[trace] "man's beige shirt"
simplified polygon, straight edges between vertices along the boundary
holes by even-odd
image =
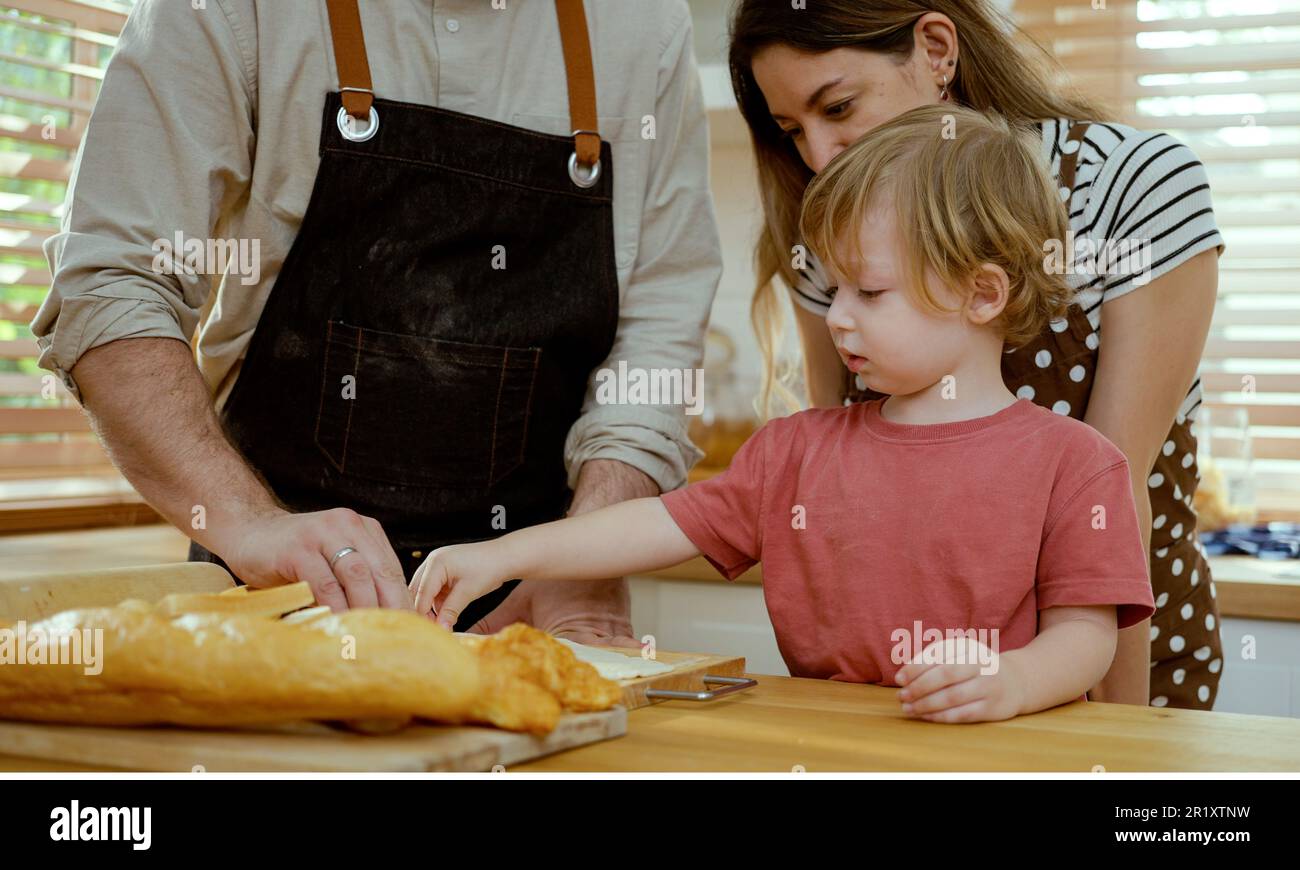
[[[69,371],[86,350],[125,337],[165,336],[187,341],[200,328],[196,359],[218,405],[225,401],[269,293],[298,231],[316,178],[324,98],[338,83],[325,0],[207,0],[202,10],[183,0],[141,0],[125,25],[76,161],[61,229],[45,246],[55,280],[33,324],[42,366],[56,372],[80,399]],[[709,191],[707,123],[692,49],[690,13],[684,0],[587,0],[601,134],[614,151],[614,232],[621,307],[617,338],[605,367],[693,370],[702,364],[703,333],[721,271],[720,244]],[[359,0],[376,96],[446,108],[548,133],[570,133],[565,71],[554,3],[544,0]],[[595,458],[619,459],[648,473],[664,491],[679,486],[700,454],[688,441],[682,406],[597,404],[594,375],[581,414],[569,434],[564,453],[571,487],[583,462]],[[259,256],[192,275],[156,270],[160,239],[172,245],[181,240],[256,242]],[[411,450],[420,450],[419,433],[412,433]]]

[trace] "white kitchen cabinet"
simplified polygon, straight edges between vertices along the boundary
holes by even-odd
[[[633,624],[639,636],[653,635],[656,646],[663,650],[745,655],[750,673],[789,675],[778,650],[759,585],[748,583],[733,583],[634,577],[630,578]],[[1222,621],[1224,668],[1215,711],[1300,718],[1300,622],[1227,618]],[[1254,651],[1254,659],[1242,657]]]

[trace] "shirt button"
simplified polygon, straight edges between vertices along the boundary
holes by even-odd
[[[449,32],[454,33],[460,29],[460,25],[458,19],[448,19],[445,24],[446,28]]]

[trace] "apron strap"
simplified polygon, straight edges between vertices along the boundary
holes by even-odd
[[[578,164],[589,170],[596,166],[600,154],[601,140],[598,130],[596,93],[590,42],[583,0],[556,0],[567,80],[570,115]]]
[[[368,118],[374,99],[373,87],[357,0],[327,0],[327,5],[343,106],[351,117],[363,122]]]
[[[575,181],[585,185],[594,184],[598,172],[601,141],[599,132],[595,82],[588,28],[583,0],[555,0],[566,72],[571,124],[575,141],[575,152],[570,171]],[[357,0],[326,0],[343,106],[349,116],[359,121],[368,120],[374,101],[373,86]],[[589,173],[584,180],[573,175],[573,160]]]
[[[1076,142],[1076,147],[1072,152],[1063,153],[1061,163],[1059,175],[1060,187],[1067,190],[1073,191],[1079,157],[1083,138],[1090,124],[1087,122],[1079,121],[1072,126],[1065,142]]]

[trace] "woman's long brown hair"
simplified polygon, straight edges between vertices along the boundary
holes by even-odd
[[[773,280],[778,276],[790,287],[795,286],[794,247],[798,242],[798,221],[803,194],[813,174],[772,117],[752,73],[753,58],[761,49],[778,44],[813,54],[847,46],[892,56],[900,63],[910,58],[914,46],[913,25],[927,12],[943,13],[955,24],[961,50],[948,91],[957,103],[977,110],[997,112],[1012,122],[1029,123],[1054,118],[1101,120],[1101,108],[1063,83],[1057,66],[1046,51],[984,0],[815,0],[798,9],[783,0],[738,0],[731,18],[729,60],[733,89],[741,112],[749,128],[756,157],[760,195],[764,210],[764,224],[755,252],[757,283],[751,307],[751,320],[763,358],[763,378],[758,407],[769,416],[774,395],[793,411],[801,405],[776,371],[776,354],[781,340],[783,307]]]

